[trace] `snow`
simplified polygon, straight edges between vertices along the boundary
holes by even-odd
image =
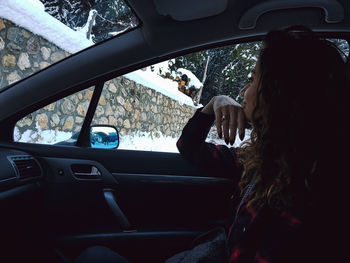
[[[171,69],[169,67],[170,64],[174,64],[175,63],[175,59],[171,59],[166,61],[155,64],[145,69],[147,70],[150,68],[151,71],[154,72],[159,75],[165,75],[166,73],[170,73],[174,79],[178,76],[180,75],[186,74],[189,79],[190,79],[188,87],[193,86],[197,89],[201,88],[203,85],[199,79],[190,71],[186,69],[182,68],[177,69],[177,71],[172,71],[171,73]]]
[[[43,144],[53,144],[70,139],[73,133],[72,132],[68,132],[56,130],[42,130],[39,126],[37,122],[36,125],[36,130],[27,129],[23,134],[20,133],[17,127],[15,127],[14,134],[14,140],[20,142],[32,143]]]
[[[8,20],[30,31],[35,34],[43,37],[69,53],[75,53],[94,44],[92,40],[88,40],[81,32],[74,31],[44,11],[42,3],[38,0],[0,0],[0,17]]]
[[[39,0],[29,0],[27,1],[31,3],[30,4],[34,6],[37,10],[44,11],[45,11],[45,7],[43,3]]]
[[[172,80],[163,78],[156,73],[147,68],[146,70],[139,70],[129,73],[123,76],[137,83],[150,88],[167,96],[179,102],[180,106],[181,105],[185,104],[192,107],[201,107],[202,105],[195,106],[191,98],[178,90],[178,83]]]
[[[76,32],[77,32],[81,33],[81,34],[83,38],[87,36],[88,36],[88,34],[90,23],[93,17],[97,12],[95,9],[91,9],[89,12],[89,15],[87,21],[84,26],[81,27],[77,27],[75,28]],[[95,24],[95,21],[93,21],[93,24]],[[90,39],[91,39],[90,35],[89,38]]]
[[[175,59],[170,59],[172,60],[168,60],[155,64],[154,64],[148,68],[145,69],[154,72],[159,75],[163,75],[167,72],[169,72],[171,71],[169,67],[169,63],[175,63]]]
[[[113,37],[122,33],[127,30],[129,29],[127,28],[124,29],[119,31],[111,32],[108,33],[109,36]]]
[[[209,134],[207,140],[206,138],[206,142],[209,142],[218,145],[225,145],[229,147],[239,147],[243,144],[242,143],[250,140],[251,130],[246,129],[244,138],[242,139],[244,140],[240,140],[238,133],[239,132],[237,132],[234,144],[232,145],[227,145],[223,139],[218,138],[217,133],[216,135],[216,130],[210,133]]]
[[[178,148],[177,150],[176,143],[178,138],[169,137],[159,134],[159,137],[151,136],[146,132],[138,132],[133,134],[120,137],[120,144],[118,149],[137,150],[151,151],[164,152],[169,152],[178,153]],[[251,132],[247,131],[244,139],[242,142],[239,138],[237,134],[235,142],[232,146],[227,144],[228,147],[239,147],[243,141],[249,140]],[[223,139],[215,138],[211,138],[207,137],[206,141],[218,145],[226,145]]]
[[[178,150],[176,146],[176,143],[178,139],[170,136],[165,136],[158,132],[158,136],[154,136],[147,132],[136,132],[129,135],[121,136],[119,140],[120,143],[118,149],[131,150],[151,151],[164,152],[169,152],[178,153]],[[27,130],[21,135],[17,127],[15,127],[14,134],[14,140],[16,141],[30,143],[49,144],[53,144],[64,141],[71,141],[72,132],[68,132],[53,130],[41,130],[39,126],[36,123],[36,130]],[[216,136],[215,132],[212,132],[205,141],[219,145],[226,145],[224,141]],[[237,135],[234,145],[227,145],[229,147],[239,147],[242,142]],[[250,136],[250,131],[246,130],[245,137],[243,141],[249,140]],[[94,147],[97,148],[103,148],[103,144],[102,146]]]
[[[164,78],[160,75],[165,75],[165,73],[170,72],[169,64],[175,60],[169,60],[152,65],[149,67],[132,72],[123,76],[139,84],[152,89],[165,95],[179,102],[180,105],[186,104],[186,105],[197,108],[202,107],[202,104],[195,106],[191,98],[178,90],[178,83],[175,81],[170,79]],[[188,70],[181,68],[174,74],[173,72],[172,74],[175,79],[177,73],[181,72],[182,74],[186,74],[190,79],[189,86],[194,85],[198,89],[203,85],[192,72]]]
[[[120,139],[120,144],[118,149],[135,150],[151,151],[164,152],[178,152],[176,144],[178,138],[168,137],[163,135],[159,133],[158,136],[160,137],[152,136],[147,132],[137,132],[131,135],[121,136]]]

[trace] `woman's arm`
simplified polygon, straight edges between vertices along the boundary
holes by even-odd
[[[237,106],[231,103],[226,96],[218,96],[220,97],[215,97],[203,108],[196,111],[195,115],[191,118],[183,129],[182,134],[177,143],[178,150],[184,157],[199,167],[205,172],[206,176],[217,177],[223,177],[232,179],[238,182],[241,174],[241,168],[239,164],[235,148],[229,148],[224,145],[215,145],[210,143],[206,143],[205,140],[217,114],[221,114],[226,113],[226,109],[222,108],[227,106],[228,102],[232,104],[227,107],[228,112],[238,109],[231,109]],[[223,126],[224,137],[229,131]],[[228,123],[227,128],[231,127]],[[218,121],[215,122],[218,126]],[[230,142],[233,144],[234,140]],[[230,136],[227,137],[231,140]],[[233,117],[235,115],[231,113]],[[229,122],[228,120],[224,122]]]

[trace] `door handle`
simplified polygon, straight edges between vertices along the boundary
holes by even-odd
[[[95,179],[101,176],[101,172],[100,171],[96,166],[87,164],[72,164],[71,167],[73,173],[77,178],[84,179]]]
[[[91,167],[91,172],[74,172],[74,175],[79,176],[93,177],[97,177],[101,175],[100,171],[94,166]]]
[[[106,189],[102,192],[104,192],[104,196],[107,203],[110,208],[117,219],[121,227],[124,232],[133,232],[137,230],[133,230],[131,225],[125,215],[122,211],[117,203],[116,199],[114,195],[114,191],[110,189]]]

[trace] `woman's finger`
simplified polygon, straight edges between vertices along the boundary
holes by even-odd
[[[242,109],[241,109],[239,110],[238,111],[237,117],[238,121],[238,127],[239,137],[242,142],[245,136],[245,117],[244,113]]]
[[[226,108],[223,112],[222,116],[222,120],[221,122],[223,131],[224,139],[227,145],[229,142],[229,128],[230,118],[230,114]]]
[[[230,122],[229,120],[230,126],[230,130],[229,141],[231,145],[233,145],[235,141],[237,128],[237,109],[235,107],[231,107],[229,112],[230,114]]]
[[[222,118],[222,114],[221,110],[217,110],[216,112],[215,110],[215,115],[216,123],[217,133],[220,139],[222,138],[222,131],[221,124]]]

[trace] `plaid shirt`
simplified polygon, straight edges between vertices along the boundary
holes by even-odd
[[[237,214],[237,218],[229,228],[228,240],[229,258],[229,262],[257,262],[261,263],[278,262],[304,262],[306,259],[306,244],[302,240],[303,227],[302,220],[291,211],[276,212],[266,207],[259,209],[247,208],[246,203],[247,200],[242,200],[239,185],[242,168],[239,163],[237,156],[239,149],[222,145],[216,145],[204,142],[214,120],[214,117],[201,113],[200,108],[183,129],[182,134],[177,143],[178,148],[183,157],[187,159],[203,170],[204,176],[217,177],[223,177],[233,180],[237,186],[232,199],[235,208],[232,215]],[[238,213],[237,208],[241,204]]]

